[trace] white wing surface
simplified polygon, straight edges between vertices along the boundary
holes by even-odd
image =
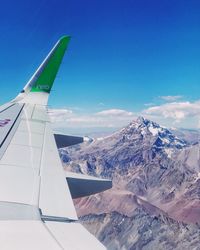
[[[6,250],[15,249],[15,250],[40,249],[54,250],[59,249],[105,249],[103,245],[92,235],[77,222],[77,217],[70,192],[59,156],[54,137],[46,110],[46,106],[51,88],[68,43],[70,37],[63,37],[57,43],[39,68],[19,95],[14,100],[0,108],[0,249]]]

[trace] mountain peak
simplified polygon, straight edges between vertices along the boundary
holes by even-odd
[[[180,148],[184,147],[188,144],[185,141],[180,139],[174,135],[167,129],[163,127],[162,127],[158,124],[141,116],[139,116],[136,120],[132,121],[127,127],[123,128],[120,132],[127,140],[131,140],[136,137],[137,134],[139,139],[140,136],[141,138],[142,136],[143,140],[147,140],[154,141],[154,147],[159,148],[167,147],[167,148],[171,147]]]
[[[162,127],[158,124],[152,121],[141,116],[140,116],[135,120],[134,120],[127,126],[122,130],[133,130],[137,129],[142,130],[149,130],[147,131],[151,133],[151,134],[156,135],[160,130],[164,129],[166,129]]]
[[[141,123],[146,123],[144,122],[148,120],[146,119],[142,116],[138,116],[138,119],[137,117],[136,122]]]
[[[144,116],[140,116],[136,119],[135,123],[136,122],[139,124],[144,125],[148,127],[150,126],[157,127],[162,127],[160,125],[155,122],[152,121],[143,117]]]

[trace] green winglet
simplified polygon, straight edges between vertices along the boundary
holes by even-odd
[[[36,80],[34,82],[30,91],[33,92],[43,92],[50,93],[51,89],[57,73],[67,47],[70,40],[70,36],[63,36],[58,42],[48,56],[39,70]]]

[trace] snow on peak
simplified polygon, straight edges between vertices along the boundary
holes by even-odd
[[[154,136],[158,135],[159,130],[158,129],[153,127],[154,126],[151,126],[148,128],[149,130],[152,134]]]
[[[187,145],[186,142],[178,138],[174,135],[167,129],[154,122],[144,118],[144,117],[139,116],[135,121],[133,121],[126,127],[120,131],[128,140],[130,140],[135,137],[136,134],[141,136],[146,139],[144,140],[149,140],[154,141],[154,147],[158,148],[169,147],[181,148]]]
[[[136,120],[131,122],[126,129],[128,130],[133,129],[139,129],[142,135],[143,133],[143,135],[149,132],[154,136],[158,135],[158,133],[162,131],[164,128],[161,127],[156,123],[144,118],[145,117],[139,116]]]

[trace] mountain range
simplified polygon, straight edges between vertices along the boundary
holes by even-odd
[[[199,158],[200,148],[196,136],[183,136],[183,131],[179,132],[162,127],[156,123],[139,116],[137,120],[133,121],[126,127],[109,136],[88,141],[71,147],[60,149],[60,154],[64,167],[68,171],[72,171],[112,179],[114,187],[110,190],[100,194],[86,198],[74,200],[78,214],[81,219],[83,224],[95,235],[110,249],[199,249],[200,233],[200,171]]]

